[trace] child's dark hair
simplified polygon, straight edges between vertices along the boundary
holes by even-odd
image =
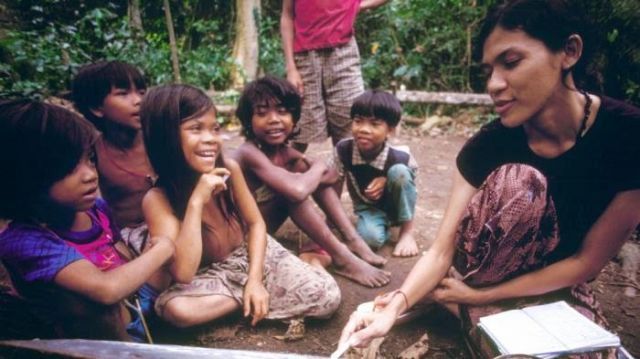
[[[104,131],[104,119],[99,117],[95,116],[91,110],[100,107],[107,95],[111,92],[112,88],[130,89],[134,85],[138,90],[142,90],[146,89],[146,82],[141,72],[134,66],[130,64],[118,61],[109,61],[107,62],[99,62],[83,66],[77,73],[72,82],[72,92],[71,97],[78,111],[96,126],[100,131]]]
[[[97,131],[90,123],[74,112],[59,106],[31,100],[0,100],[0,166],[3,170],[2,178],[4,182],[0,186],[0,217],[21,221],[31,221],[48,224],[57,223],[59,218],[65,211],[49,199],[49,191],[52,185],[73,172],[83,156],[91,152],[97,138]]]
[[[282,79],[274,76],[267,75],[246,85],[239,100],[236,111],[236,115],[242,125],[243,131],[245,138],[251,140],[255,138],[252,128],[252,119],[255,107],[261,105],[266,105],[281,104],[291,113],[294,125],[299,121],[301,112],[301,97],[295,88],[286,79]]]
[[[572,73],[575,80],[580,84],[587,80],[588,72],[587,66],[593,52],[594,44],[592,37],[592,32],[589,28],[581,9],[565,0],[510,0],[498,5],[491,9],[485,18],[475,40],[474,56],[477,62],[482,60],[484,43],[496,27],[501,27],[507,30],[522,30],[528,35],[544,43],[550,51],[557,52],[565,48],[568,38],[574,34],[580,35],[583,41],[583,47],[581,59],[570,69],[565,71],[565,75]]]
[[[187,203],[197,183],[201,174],[193,170],[186,161],[182,148],[180,133],[180,125],[185,121],[203,115],[207,112],[216,109],[211,99],[201,90],[195,87],[187,85],[167,85],[151,88],[144,97],[141,106],[141,119],[144,142],[151,164],[158,176],[157,186],[163,189],[168,197],[174,211],[179,218],[183,218],[186,210]],[[223,195],[219,197],[219,203],[226,218],[237,215],[230,191],[225,191]],[[215,161],[215,167],[225,167],[222,152]]]
[[[350,115],[352,119],[356,117],[372,117],[380,119],[386,122],[389,127],[396,127],[401,120],[402,108],[398,99],[393,94],[378,90],[370,90],[366,91],[355,99],[352,105]]]

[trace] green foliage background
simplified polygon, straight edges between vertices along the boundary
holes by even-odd
[[[6,21],[0,25],[0,74],[0,94],[26,96],[60,94],[66,90],[70,79],[82,64],[103,59],[119,59],[133,63],[143,69],[151,85],[172,81],[168,39],[161,1],[141,0],[144,34],[138,34],[129,27],[126,1],[68,0],[0,0],[0,10],[4,10]],[[485,11],[497,0],[390,0],[385,6],[359,15],[356,30],[363,62],[363,72],[367,86],[387,88],[403,86],[409,89],[436,91],[482,92],[482,80],[470,58],[470,39]],[[183,81],[205,88],[222,90],[230,87],[231,55],[234,33],[235,6],[232,0],[170,0],[178,41],[180,64]],[[612,0],[606,1],[577,0],[588,14],[600,38],[599,51],[593,63],[597,75],[591,85],[592,89],[640,104],[640,42],[636,39],[640,31],[640,0]],[[262,0],[262,12],[260,16],[260,62],[262,73],[284,74],[279,32],[280,0]]]

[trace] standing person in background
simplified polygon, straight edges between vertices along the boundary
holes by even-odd
[[[388,0],[283,0],[283,9],[281,17],[281,32],[287,77],[304,99],[301,119],[296,129],[297,133],[293,141],[294,147],[304,153],[309,143],[323,141],[330,136],[334,145],[340,140],[350,135],[350,110],[353,100],[364,91],[360,62],[360,55],[354,35],[354,22],[359,11],[374,8],[383,4]]]

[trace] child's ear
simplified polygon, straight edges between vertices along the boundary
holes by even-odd
[[[98,118],[100,118],[104,117],[104,113],[101,105],[100,107],[96,108],[91,108],[89,109],[92,114]]]

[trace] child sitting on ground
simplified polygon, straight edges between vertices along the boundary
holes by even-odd
[[[393,95],[380,91],[366,91],[355,99],[351,109],[352,127],[353,138],[341,140],[335,147],[334,162],[340,177],[347,179],[347,186],[354,205],[354,210],[358,218],[356,227],[358,232],[371,247],[378,248],[390,240],[389,225],[400,225],[399,238],[392,255],[405,257],[417,255],[418,249],[412,231],[417,193],[414,181],[417,164],[409,152],[390,146],[387,141],[389,134],[393,133],[401,118],[401,105]]]
[[[72,87],[72,98],[77,109],[102,132],[96,144],[97,168],[100,178],[100,187],[101,193],[113,211],[116,223],[121,230],[122,237],[136,254],[141,252],[147,237],[147,228],[143,220],[141,205],[144,194],[152,187],[155,177],[147,156],[142,139],[140,120],[140,103],[146,88],[145,80],[139,70],[130,64],[117,61],[92,63],[81,68],[73,80]]]
[[[242,125],[246,141],[232,154],[240,165],[270,233],[274,233],[289,216],[302,231],[331,256],[337,273],[366,286],[375,287],[386,285],[391,277],[388,273],[372,266],[385,264],[385,259],[373,253],[356,231],[343,208],[339,198],[331,187],[337,179],[337,174],[322,161],[313,161],[292,147],[289,142],[294,126],[300,117],[301,99],[294,87],[284,79],[267,76],[247,85],[240,98],[236,114]],[[310,194],[345,238],[347,246],[337,239],[309,198]]]
[[[151,89],[144,98],[141,110],[144,140],[150,160],[158,176],[157,186],[146,194],[143,201],[143,210],[151,235],[170,238],[177,244],[175,257],[169,272],[176,283],[160,295],[156,303],[156,313],[180,328],[208,322],[240,309],[247,316],[251,315],[253,326],[262,319],[288,319],[304,317],[328,317],[339,307],[340,291],[335,281],[330,275],[299,260],[266,234],[266,227],[237,163],[222,156],[221,128],[216,119],[216,110],[210,98],[202,90],[186,85],[171,85]]]
[[[152,237],[145,253],[130,262],[115,248],[119,236],[105,202],[98,198],[98,178],[93,147],[96,140],[96,129],[88,122],[69,110],[53,105],[26,100],[0,101],[0,165],[4,170],[4,185],[0,187],[0,217],[13,220],[0,235],[0,259],[6,267],[17,290],[37,312],[50,320],[58,336],[72,338],[115,339],[140,341],[144,339],[144,324],[139,316],[133,322],[122,301],[136,292],[146,307],[150,307],[148,294],[153,292],[153,288],[145,282],[174,254],[174,245],[168,238]]]

